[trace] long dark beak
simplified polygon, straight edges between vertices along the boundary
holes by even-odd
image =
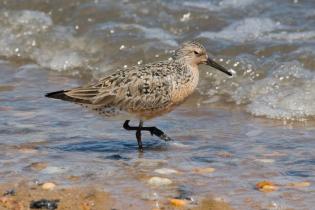
[[[213,59],[208,58],[206,64],[207,65],[208,65],[216,69],[221,71],[230,76],[232,76],[232,73],[230,72],[222,66],[212,60]]]

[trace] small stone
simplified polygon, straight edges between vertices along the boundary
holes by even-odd
[[[162,168],[154,170],[155,173],[164,174],[164,175],[178,173],[178,171],[173,169],[167,168]]]
[[[70,175],[72,176],[68,176],[67,179],[71,181],[76,181],[80,180],[80,176]]]
[[[219,157],[226,158],[231,158],[233,155],[231,153],[227,152],[219,152],[218,155]]]
[[[119,49],[121,50],[125,49],[125,45],[121,45]]]
[[[191,13],[189,12],[185,14],[184,13],[180,20],[181,22],[185,22],[189,20],[191,15]]]
[[[65,171],[65,169],[54,166],[50,166],[46,168],[41,171],[43,173],[48,174],[61,173]]]
[[[42,185],[42,189],[47,190],[52,190],[57,186],[55,184],[51,182],[46,182],[48,183],[45,183]]]
[[[215,170],[215,168],[209,167],[205,168],[196,168],[192,170],[196,173],[203,174],[213,173]]]
[[[305,182],[307,181],[303,182],[293,182],[288,184],[287,186],[290,187],[297,188],[308,187],[312,184],[309,182]]]
[[[278,190],[278,186],[277,186],[273,183],[269,181],[260,181],[262,182],[258,182],[256,185],[256,189],[257,189],[262,192],[272,192]]]
[[[187,201],[186,200],[178,199],[170,199],[169,202],[173,205],[179,207],[181,207],[187,205]]]
[[[58,208],[58,204],[59,200],[54,200],[40,199],[42,200],[32,201],[31,200],[30,207],[30,208],[35,209],[46,209],[53,210]]]
[[[256,159],[257,162],[266,163],[273,163],[276,161],[273,159]]]
[[[150,185],[159,186],[169,185],[173,183],[172,182],[171,180],[167,178],[157,177],[151,177],[148,181],[148,182]]]
[[[34,154],[38,152],[36,149],[28,148],[19,148],[18,151],[25,154]]]
[[[47,163],[41,162],[35,162],[33,163],[29,166],[31,169],[39,171],[44,169],[47,168]]]
[[[3,196],[15,196],[16,195],[16,191],[13,189],[9,189],[11,190],[6,190],[3,194]]]

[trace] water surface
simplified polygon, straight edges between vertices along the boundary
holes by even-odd
[[[88,1],[17,1],[0,1],[0,76],[0,135],[1,143],[0,166],[1,182],[22,178],[41,181],[54,180],[58,185],[95,184],[119,197],[125,196],[124,202],[139,205],[148,199],[160,202],[170,197],[188,197],[197,200],[211,194],[228,202],[237,209],[312,209],[314,204],[315,139],[314,121],[315,109],[315,53],[315,3],[311,1],[260,1],[256,0],[188,1]],[[105,120],[73,104],[45,98],[44,93],[80,85],[118,68],[169,58],[181,42],[198,38],[218,62],[237,73],[232,79],[204,66],[201,70],[201,81],[195,94],[182,106],[170,114],[146,123],[158,126],[177,141],[172,143],[165,143],[148,134],[144,135],[144,154],[138,154],[134,133],[122,130],[122,121]],[[255,184],[264,179],[285,186],[273,193],[263,193],[255,190]],[[153,176],[167,177],[173,181],[172,185],[164,187],[151,187],[146,181]],[[35,162],[47,162],[49,167],[39,172],[30,170],[28,166]],[[312,186],[304,188],[287,188],[287,183],[309,181]],[[153,171],[160,168],[176,169],[180,174],[160,175]],[[215,167],[215,172],[208,174],[195,173],[194,168]],[[74,183],[65,178],[72,175],[81,177],[80,183]],[[37,151],[21,149],[25,147],[37,148]],[[155,206],[143,206],[147,210]]]

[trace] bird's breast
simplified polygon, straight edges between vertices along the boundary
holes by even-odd
[[[177,81],[176,78],[174,81],[172,94],[171,99],[173,104],[176,105],[181,103],[185,101],[185,99],[193,93],[196,88],[198,84],[199,78],[199,73],[198,69],[195,69],[191,68],[193,69],[188,70],[189,72],[183,75],[181,79],[180,77]]]

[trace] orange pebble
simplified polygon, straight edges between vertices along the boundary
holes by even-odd
[[[179,207],[187,205],[187,201],[179,199],[171,199],[169,200],[172,205]]]
[[[264,192],[272,192],[278,190],[278,187],[273,183],[269,181],[261,181],[262,182],[258,182],[256,185],[256,187],[259,191]]]

